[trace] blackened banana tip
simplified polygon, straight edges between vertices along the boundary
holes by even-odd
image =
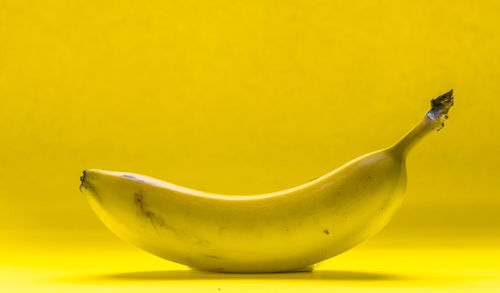
[[[82,189],[85,179],[86,171],[88,170],[84,170],[83,173],[83,174],[80,178],[81,183],[79,187],[79,190],[82,191]]]

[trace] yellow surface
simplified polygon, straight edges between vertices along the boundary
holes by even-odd
[[[2,287],[5,292],[255,292],[328,292],[340,289],[344,292],[364,292],[368,289],[372,292],[428,292],[432,289],[437,292],[494,292],[500,282],[500,252],[496,249],[451,249],[436,248],[424,249],[375,249],[363,246],[362,247],[319,264],[314,272],[262,274],[228,274],[193,271],[183,266],[172,263],[136,250],[125,249],[116,251],[102,250],[77,250],[60,251],[56,254],[40,254],[26,253],[18,255],[2,255],[4,266],[0,266],[0,273],[2,277]]]
[[[0,9],[0,211],[1,286],[28,292],[39,286],[49,291],[135,290],[139,284],[150,290],[161,290],[163,285],[217,292],[218,288],[237,291],[276,286],[289,290],[321,290],[323,285],[355,290],[365,286],[411,291],[427,289],[450,290],[500,287],[499,275],[500,201],[498,186],[500,158],[499,72],[500,64],[500,5],[498,1],[200,1],[31,1],[1,0]],[[97,220],[77,189],[82,169],[95,168],[142,173],[191,188],[220,193],[252,194],[269,192],[291,187],[323,174],[360,155],[392,144],[418,121],[428,109],[430,99],[454,87],[456,101],[444,130],[425,139],[410,155],[408,162],[408,188],[406,202],[385,230],[361,247],[328,261],[326,268],[333,271],[292,279],[270,276],[256,278],[202,277],[188,273],[136,273],[132,272],[178,269],[171,264],[142,253],[119,242]],[[398,273],[408,277],[379,277]],[[101,253],[118,249],[127,253]]]

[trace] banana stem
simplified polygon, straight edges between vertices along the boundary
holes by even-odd
[[[395,144],[388,149],[405,158],[409,152],[421,139],[434,130],[438,131],[444,127],[444,122],[448,117],[448,112],[453,104],[453,90],[450,91],[440,96],[435,99],[431,100],[431,110],[425,115],[424,119]]]

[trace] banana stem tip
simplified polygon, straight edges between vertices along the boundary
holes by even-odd
[[[431,110],[427,114],[427,118],[437,121],[441,123],[441,128],[437,129],[440,130],[444,125],[444,120],[448,119],[448,111],[454,105],[453,88],[450,91],[441,95],[436,98],[431,100]]]

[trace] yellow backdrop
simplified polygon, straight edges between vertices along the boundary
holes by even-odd
[[[0,196],[0,239],[3,245],[34,247],[73,239],[84,247],[101,241],[121,245],[94,216],[78,189],[82,169],[95,168],[141,173],[195,189],[220,193],[252,194],[270,192],[298,185],[325,173],[358,156],[392,144],[424,117],[431,99],[454,87],[456,103],[443,130],[425,139],[410,155],[408,162],[408,188],[406,202],[387,228],[372,241],[389,246],[412,244],[426,245],[499,244],[500,200],[498,185],[500,158],[499,72],[500,68],[499,1],[354,1],[264,1],[5,1],[0,1]]]

